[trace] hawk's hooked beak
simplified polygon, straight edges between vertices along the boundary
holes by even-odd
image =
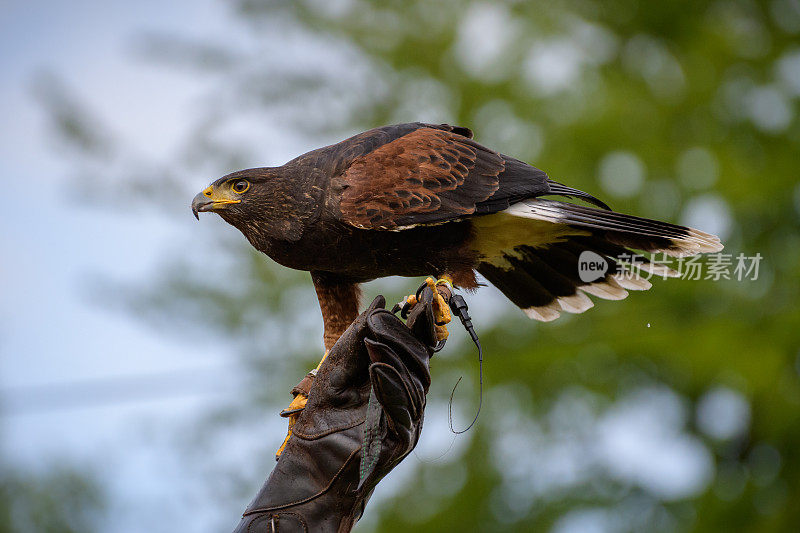
[[[209,186],[201,192],[196,195],[193,200],[191,205],[194,216],[199,220],[199,212],[215,210],[223,207],[229,204],[241,203],[241,199],[236,199],[231,196],[229,191],[220,190],[219,188],[215,189],[213,186]]]

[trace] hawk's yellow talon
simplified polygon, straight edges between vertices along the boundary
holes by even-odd
[[[437,285],[447,285],[452,292],[452,282],[449,277],[444,276],[435,282],[431,277],[426,278],[426,283],[432,291],[434,295],[433,309],[434,313],[435,327],[437,338],[440,341],[447,339],[449,335],[446,325],[450,322],[452,318],[449,306],[437,289]]]
[[[279,448],[276,452],[276,460],[278,460],[279,459],[289,440],[292,435],[292,433],[291,428],[290,428],[283,442]]]
[[[296,412],[304,409],[307,403],[308,399],[305,395],[301,394],[297,394],[287,408],[281,411],[281,416],[287,416],[292,412]],[[287,413],[286,415],[283,413]]]
[[[437,324],[448,324],[451,320],[450,307],[438,291],[436,287],[440,281],[443,283],[448,283],[446,280],[440,280],[436,282],[430,277],[425,280],[434,295],[434,317]]]
[[[288,443],[292,435],[292,430],[298,417],[306,406],[308,401],[308,395],[294,389],[294,397],[290,404],[279,413],[281,417],[288,418],[288,429],[287,434],[282,444],[276,452],[276,460],[278,459]],[[306,379],[313,380],[329,353],[330,352],[326,351],[316,368],[310,372]],[[303,380],[297,387],[302,388]],[[307,387],[310,389],[310,385]]]
[[[299,415],[305,407],[308,399],[305,395],[297,394],[288,407],[280,412],[280,416],[288,418],[288,427],[287,434],[283,442],[275,454],[277,461],[289,441],[293,433],[293,428]]]
[[[305,407],[308,399],[307,396],[301,394],[297,394],[292,401],[289,406],[280,412],[280,416],[288,418],[288,427],[287,434],[283,442],[275,454],[277,461],[289,441],[293,433],[292,431],[297,419],[299,415]]]

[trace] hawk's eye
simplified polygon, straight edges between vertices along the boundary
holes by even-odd
[[[238,180],[232,184],[232,189],[233,191],[240,194],[248,190],[250,186],[249,182],[245,180]]]

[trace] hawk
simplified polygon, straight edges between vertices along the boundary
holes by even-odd
[[[551,322],[563,313],[581,313],[594,306],[590,296],[611,300],[625,299],[629,290],[647,290],[651,285],[645,278],[631,274],[631,267],[669,276],[677,273],[634,252],[641,251],[681,256],[722,250],[720,238],[695,229],[615,212],[594,196],[551,180],[544,171],[475,142],[469,128],[411,122],[372,129],[338,143],[306,153],[281,166],[241,170],[219,178],[193,199],[192,212],[212,211],[240,230],[254,247],[286,267],[310,272],[324,320],[324,344],[328,350],[359,313],[359,283],[386,276],[448,275],[457,287],[476,289],[478,272],[532,319]],[[585,257],[591,258],[599,270],[589,279],[581,269]],[[595,207],[551,198],[558,197],[582,200]]]

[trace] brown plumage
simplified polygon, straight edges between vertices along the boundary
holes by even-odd
[[[342,192],[340,206],[342,216],[345,221],[359,228],[383,230],[418,224],[424,221],[449,220],[474,213],[476,203],[486,200],[499,189],[499,175],[505,168],[503,158],[462,135],[439,129],[420,128],[355,159],[342,175],[347,186]]]
[[[627,295],[626,289],[649,289],[649,282],[623,272],[621,264],[632,255],[630,248],[679,256],[721,250],[719,239],[698,230],[613,212],[596,197],[550,180],[543,171],[477,144],[468,128],[417,123],[379,127],[330,146],[309,152],[280,167],[247,169],[223,176],[193,199],[193,212],[214,211],[243,232],[252,245],[284,266],[311,272],[324,318],[326,349],[330,347],[358,313],[358,283],[385,276],[449,275],[463,288],[477,288],[475,272],[480,272],[532,318],[547,321],[558,317],[561,311],[582,312],[593,305],[586,293],[605,299],[621,299]],[[589,250],[607,261],[607,271],[588,281],[579,276],[579,256]],[[581,199],[600,207],[596,208],[542,198],[555,195]],[[640,267],[669,275],[669,271],[640,258]]]

